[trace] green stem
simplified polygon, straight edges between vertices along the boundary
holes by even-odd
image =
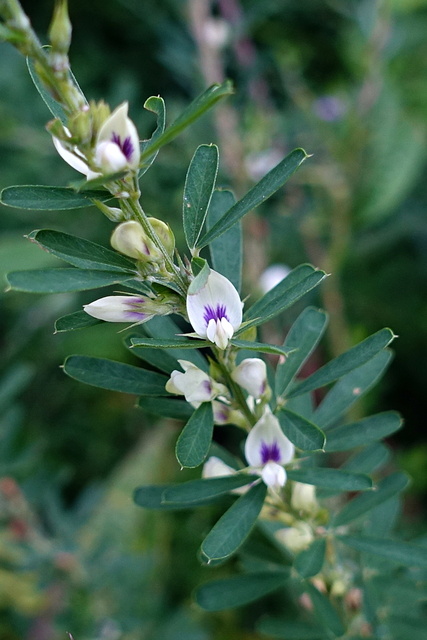
[[[140,223],[148,237],[156,246],[161,251],[168,269],[175,277],[176,282],[180,289],[183,296],[186,297],[188,287],[181,274],[179,268],[175,264],[155,231],[151,225],[148,217],[142,208],[138,200],[133,198],[126,199],[124,197],[121,201],[121,205],[124,210]]]
[[[235,400],[238,404],[242,412],[245,416],[248,422],[251,427],[255,425],[257,421],[255,416],[249,408],[241,388],[235,382],[231,377],[231,376],[224,358],[224,354],[216,349],[213,350],[218,353],[216,353],[219,366],[223,375],[226,380],[228,387],[231,391]]]

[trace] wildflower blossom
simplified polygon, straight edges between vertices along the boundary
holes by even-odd
[[[219,395],[228,394],[228,391],[224,385],[218,383],[209,376],[190,361],[182,360],[177,360],[185,373],[177,370],[172,371],[170,378],[166,384],[166,390],[170,393],[184,395],[186,400],[196,408],[203,402],[210,402]]]
[[[267,386],[267,372],[265,362],[259,358],[246,358],[232,371],[231,375],[232,379],[236,382],[252,396],[255,398],[260,398],[265,393]]]

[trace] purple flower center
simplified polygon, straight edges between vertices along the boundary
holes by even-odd
[[[275,440],[272,444],[268,444],[263,441],[261,443],[261,450],[260,452],[261,456],[262,464],[265,464],[270,461],[274,462],[279,463],[281,459],[281,454],[279,446]]]
[[[229,321],[226,311],[225,305],[217,304],[215,309],[209,305],[204,306],[204,315],[203,317],[207,326],[209,324],[210,320],[214,319],[215,321],[219,321],[224,318]]]
[[[112,142],[118,145],[123,154],[129,162],[134,152],[134,148],[130,136],[126,137],[122,143],[121,137],[117,134],[113,132],[112,138]]]

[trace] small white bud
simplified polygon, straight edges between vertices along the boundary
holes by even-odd
[[[314,538],[313,532],[310,526],[304,522],[299,522],[293,527],[281,529],[276,532],[277,539],[290,549],[293,553],[297,553],[307,548],[313,540]]]
[[[233,380],[255,398],[260,398],[266,390],[267,386],[267,374],[266,365],[264,361],[258,358],[246,358],[232,371],[231,376]]]

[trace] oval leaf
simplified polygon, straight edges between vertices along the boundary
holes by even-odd
[[[71,377],[81,382],[105,389],[140,395],[157,396],[169,395],[164,388],[168,378],[158,373],[152,372],[130,365],[106,359],[87,356],[74,355],[67,358],[63,366],[64,372]]]
[[[281,572],[265,571],[209,582],[198,588],[195,593],[195,599],[199,606],[208,611],[218,611],[226,609],[238,607],[254,601],[277,589],[285,584],[289,577],[289,573],[285,571]]]
[[[159,416],[171,418],[179,420],[186,421],[191,417],[194,412],[194,408],[184,400],[166,398],[162,398],[160,402],[157,398],[147,397],[143,397],[138,399],[138,406],[148,413]]]
[[[218,149],[216,145],[200,145],[195,152],[190,164],[187,174],[184,188],[183,211],[183,224],[186,241],[190,251],[194,248],[202,231],[215,185],[219,162]]]
[[[343,451],[374,442],[390,435],[400,429],[403,423],[401,418],[398,413],[389,411],[371,416],[350,424],[340,426],[328,432],[328,436],[325,450],[329,452],[339,451]]]
[[[142,508],[157,510],[170,510],[170,511],[187,509],[206,505],[214,504],[218,502],[218,498],[206,499],[197,501],[190,504],[184,503],[162,503],[164,491],[178,485],[146,485],[135,489],[133,498],[135,503]]]
[[[124,275],[116,272],[100,271],[87,271],[75,268],[55,268],[53,269],[45,269],[25,271],[18,271],[7,274],[7,278],[10,288],[15,290],[33,293],[59,293],[89,290],[123,282]]]
[[[0,202],[6,206],[23,209],[32,210],[70,210],[92,206],[92,198],[105,202],[112,199],[111,194],[105,191],[86,191],[83,193],[78,193],[71,188],[35,185],[23,185],[7,187],[1,192]]]
[[[318,427],[303,417],[286,409],[281,409],[277,415],[283,432],[295,446],[302,450],[309,451],[323,450],[325,442],[325,435]]]
[[[218,521],[203,542],[201,546],[201,556],[208,565],[211,561],[221,561],[226,559],[236,552],[246,539],[254,526],[264,503],[267,489],[266,484],[260,483],[252,487],[231,506]]]
[[[180,435],[176,444],[176,456],[178,461],[182,467],[194,468],[202,464],[208,455],[212,439],[213,429],[213,419],[212,404],[209,402],[204,402],[194,412],[185,426]]]
[[[297,572],[304,578],[309,578],[318,574],[322,568],[324,560],[326,548],[326,540],[322,538],[313,541],[311,545],[306,549],[300,552],[296,557],[294,562],[294,566]]]
[[[410,543],[371,537],[360,537],[343,535],[345,536],[338,536],[338,539],[345,544],[359,551],[378,555],[399,564],[407,566],[427,568],[427,557],[426,548]]]
[[[252,482],[259,480],[259,476],[250,476],[246,474],[237,474],[227,476],[193,480],[179,485],[176,485],[169,489],[165,490],[163,497],[164,503],[191,503],[196,502],[201,499],[210,498],[226,494],[234,490],[248,485]]]
[[[220,239],[213,240],[209,245],[212,267],[223,275],[232,282],[239,293],[241,288],[242,256],[242,228],[240,220],[222,235]],[[209,231],[216,223],[235,203],[235,198],[231,191],[225,190],[215,190],[211,199],[206,222]]]
[[[287,475],[289,479],[303,483],[315,485],[326,489],[330,489],[342,491],[362,491],[372,489],[372,481],[367,475],[347,472],[339,469],[321,468],[306,468],[308,469],[288,470]]]

